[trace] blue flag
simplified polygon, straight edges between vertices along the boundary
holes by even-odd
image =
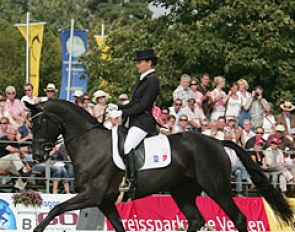
[[[70,82],[70,101],[73,101],[73,95],[75,90],[80,90],[84,93],[87,89],[87,84],[88,80],[87,75],[79,59],[83,55],[87,52],[87,45],[86,30],[74,30],[72,53],[71,77]],[[70,48],[70,30],[61,30],[61,35],[62,57],[62,79],[60,93],[59,98],[65,100],[67,99],[68,85],[69,60]]]

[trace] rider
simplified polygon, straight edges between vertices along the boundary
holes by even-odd
[[[157,63],[157,57],[152,49],[146,49],[144,50],[139,50],[135,52],[136,56],[135,60],[137,70],[140,75],[139,79],[133,88],[133,95],[129,103],[119,107],[123,113],[123,118],[129,117],[128,126],[129,130],[124,145],[124,162],[126,166],[127,185],[129,185],[129,194],[134,195],[136,183],[136,178],[135,163],[134,150],[147,135],[155,134],[156,130],[156,122],[152,115],[152,110],[154,102],[159,94],[160,88],[159,80],[155,73],[155,67]]]

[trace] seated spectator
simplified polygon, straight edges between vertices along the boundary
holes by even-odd
[[[223,116],[222,116],[218,118],[218,129],[219,131],[224,132],[225,131],[226,123],[226,118]]]
[[[21,126],[24,121],[26,115],[25,112],[24,108],[20,100],[16,98],[16,90],[14,86],[8,86],[5,91],[7,98],[6,102],[5,103],[5,110],[12,116],[12,120],[10,122],[11,125],[16,126]]]
[[[224,133],[218,130],[218,122],[216,121],[211,121],[209,125],[209,128],[204,131],[202,131],[202,135],[203,134],[213,137],[217,139],[222,140],[224,139]]]
[[[279,149],[280,139],[275,137],[274,137],[270,139],[270,146],[265,152],[267,167],[270,168],[279,168],[273,173],[272,174],[273,178],[273,182],[276,183],[277,177],[276,179],[277,174],[279,178],[279,183],[280,189],[283,193],[287,191],[287,183],[290,182],[294,182],[294,178],[290,172],[287,168],[285,168],[286,165],[284,161],[284,156],[282,150]]]
[[[225,106],[228,99],[228,97],[224,91],[223,90],[224,86],[225,88],[225,78],[221,76],[216,76],[214,79],[214,84],[215,88],[210,94],[212,100],[213,106],[213,108],[210,119],[213,120],[217,120],[220,116],[224,116],[225,114],[225,110],[226,110]]]
[[[253,161],[258,164],[261,168],[266,169],[267,167],[265,156],[263,152],[264,143],[265,143],[263,139],[260,138],[255,140],[254,148],[251,148],[249,152],[248,152]]]
[[[18,176],[18,177],[15,184],[15,188],[18,189],[24,189],[26,186],[26,181],[21,178],[26,178],[31,175],[31,167],[27,164],[29,163],[23,163],[22,158],[24,158],[22,151],[18,144],[16,142],[16,137],[17,131],[14,127],[9,127],[8,129],[8,133],[6,136],[0,137],[0,140],[5,141],[7,142],[5,143],[0,143],[0,170],[6,171],[14,175]]]
[[[245,119],[243,123],[243,134],[246,144],[247,142],[247,141],[251,138],[255,136],[255,134],[251,129],[251,121],[249,119]]]
[[[188,130],[187,125],[188,127],[188,119],[187,115],[183,114],[179,117],[179,122],[177,126],[177,133],[187,132]]]
[[[190,83],[191,90],[192,90],[195,97],[196,103],[196,105],[197,103],[199,107],[202,108],[203,94],[200,92],[198,90],[199,81],[196,79],[192,79]]]
[[[238,120],[241,111],[242,105],[242,100],[241,96],[237,95],[237,93],[238,87],[236,82],[232,82],[230,86],[230,90],[228,94],[229,97],[227,98],[226,111],[225,115],[226,117],[231,116],[235,116]]]
[[[254,130],[259,127],[262,127],[263,123],[263,116],[264,112],[269,112],[269,106],[267,101],[263,97],[263,88],[260,86],[256,86],[252,92],[252,96],[248,101],[245,106],[245,110],[249,110],[250,115],[251,119],[252,129]]]
[[[237,81],[238,89],[237,95],[241,97],[242,101],[242,106],[240,114],[238,120],[238,125],[241,126],[242,126],[245,119],[250,119],[250,117],[249,110],[246,110],[245,107],[248,101],[251,97],[251,93],[247,91],[249,88],[248,82],[244,79],[241,79]]]
[[[286,130],[284,126],[280,124],[278,124],[275,128],[275,133],[270,135],[268,138],[268,142],[269,146],[271,143],[271,139],[274,137],[278,138],[281,141],[279,145],[279,149],[284,150],[285,150],[286,147],[288,147],[292,150],[295,150],[295,143],[285,134]]]
[[[86,105],[86,111],[90,113],[92,115],[94,104],[90,102],[90,97],[86,91],[84,94],[83,92],[82,98],[84,101]]]
[[[200,129],[201,125],[201,121],[204,117],[205,118],[203,111],[195,104],[196,102],[194,96],[190,96],[188,100],[188,104],[187,106],[183,108],[183,113],[187,115],[188,117],[188,128],[192,130],[196,130]]]
[[[104,111],[105,111],[107,104],[106,106],[106,102],[109,96],[110,95],[101,90],[97,90],[99,91],[94,92],[92,100],[95,104],[95,106],[93,108],[93,114],[92,114],[98,121],[98,122],[102,123]]]
[[[236,180],[235,179],[236,185],[237,196],[242,196],[243,188],[243,182],[248,180],[247,179],[248,175],[246,170],[244,166],[242,164],[240,160],[237,156],[235,151],[227,147],[224,147],[224,148],[230,159],[231,163],[232,170],[232,174],[235,176]],[[224,139],[225,140],[232,140],[232,133],[230,132],[225,132]]]
[[[275,130],[276,122],[274,115],[272,114],[273,108],[273,104],[269,102],[269,112],[264,112],[263,121],[263,127],[265,132],[264,135],[264,139],[267,140],[269,135],[272,134],[273,134],[274,130]]]
[[[41,97],[41,102],[47,101],[49,99],[54,99],[56,98],[56,94],[58,91],[55,86],[55,85],[51,83],[50,82],[44,90],[46,95],[45,97]]]
[[[239,128],[237,124],[237,121],[235,116],[228,116],[226,119],[226,126],[230,128],[230,130],[234,130],[235,128]]]
[[[161,134],[165,134],[168,135],[177,133],[177,127],[175,125],[176,119],[174,115],[169,115],[167,119],[167,123],[165,128],[160,128],[160,132]]]
[[[249,149],[253,149],[254,145],[255,145],[255,141],[260,140],[258,139],[262,139],[264,142],[264,148],[267,144],[266,145],[265,140],[263,138],[264,133],[264,129],[262,127],[258,127],[256,130],[256,135],[249,139],[248,140],[246,143],[246,144],[245,148],[249,150]]]
[[[10,126],[9,121],[7,117],[3,117],[1,118],[0,119],[0,137],[5,136],[8,134],[8,126]]]
[[[159,119],[158,118],[158,122],[161,126],[166,127],[166,126],[168,122],[168,117],[170,113],[169,110],[169,108],[165,106],[163,107],[161,107],[161,115]]]
[[[31,124],[30,120],[31,114],[27,114],[24,124],[22,126],[18,127],[17,132],[16,139],[21,147],[22,147],[23,152],[27,153],[26,154],[26,160],[31,161],[32,161],[31,148],[32,146],[29,144],[25,144],[23,143],[30,142],[31,142],[33,136],[31,130]],[[31,154],[28,154],[29,153]]]
[[[210,78],[208,73],[204,73],[201,78],[201,82],[198,86],[197,89],[203,96],[201,100],[202,104],[202,107],[205,117],[209,119],[211,115],[212,107],[212,100],[210,95],[210,91],[207,89],[210,81]]]
[[[86,112],[87,110],[87,105],[85,101],[82,97],[76,97],[75,100],[75,104],[80,107],[84,109]]]
[[[182,101],[181,99],[177,99],[173,102],[173,106],[169,107],[170,115],[174,115],[176,119],[176,125],[177,125],[179,121],[179,117],[183,114],[182,107]]]
[[[5,111],[5,106],[6,98],[0,95],[0,118],[5,117],[9,120],[7,121],[13,121],[13,119],[9,112],[6,109]]]
[[[156,103],[155,101],[152,109],[152,114],[153,116],[156,120],[157,121],[160,119],[161,115],[161,108],[156,105]]]
[[[118,100],[119,99],[118,103],[119,107],[121,105],[125,105],[129,103],[129,100],[127,94],[123,94],[119,95],[119,96]]]
[[[208,130],[210,130],[210,120],[208,118],[204,118],[201,123],[201,131],[202,133]]]
[[[73,99],[74,97],[73,102],[74,104],[78,105],[78,99],[82,99],[83,93],[81,90],[75,90],[73,94]]]
[[[183,74],[181,77],[180,84],[173,92],[173,101],[175,101],[177,99],[181,99],[183,103],[183,106],[186,106],[187,104],[188,98],[193,95],[194,95],[190,87],[189,88],[190,84],[191,78],[188,74]]]
[[[33,95],[34,88],[32,84],[30,83],[26,83],[28,84],[25,84],[23,88],[25,93],[25,95],[21,98],[21,102],[23,105],[24,109],[26,109],[24,102],[26,101],[27,102],[31,104],[35,104],[39,102],[41,101],[39,100],[42,100],[37,97]]]
[[[295,115],[291,114],[291,113],[295,108],[295,106],[289,101],[285,101],[284,103],[280,105],[280,107],[283,111],[283,112],[276,116],[276,122],[284,126],[286,130],[286,134],[287,133],[289,132],[291,128],[295,128]]]
[[[246,144],[245,139],[243,133],[243,131],[239,128],[235,128],[234,131],[234,135],[233,140],[234,138],[235,143],[244,148]]]

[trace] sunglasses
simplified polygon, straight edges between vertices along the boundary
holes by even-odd
[[[277,145],[279,144],[275,142],[271,142],[271,144],[273,144]]]
[[[261,135],[265,133],[261,132],[256,132],[256,134],[261,134]]]
[[[48,90],[45,92],[56,92],[53,90]]]
[[[83,98],[83,100],[90,100],[90,98]]]
[[[185,122],[189,121],[186,119],[179,119],[179,121]]]
[[[175,106],[182,106],[182,104],[180,103],[175,103]]]
[[[163,114],[168,115],[170,113],[166,112],[160,112]]]
[[[28,92],[32,91],[32,89],[26,89],[23,91]]]
[[[0,124],[8,124],[8,122],[0,122]]]
[[[201,126],[208,127],[210,125],[208,124],[201,124]]]
[[[15,92],[8,92],[7,95],[15,95]]]

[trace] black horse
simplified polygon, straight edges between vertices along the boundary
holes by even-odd
[[[231,173],[231,166],[230,161],[223,147],[226,146],[234,149],[252,178],[253,182],[278,215],[287,223],[291,224],[293,217],[292,210],[281,193],[271,185],[259,167],[255,164],[244,150],[234,143],[229,141],[220,141],[207,136],[191,132],[168,136],[171,145],[172,155],[172,162],[170,166],[162,169],[143,171],[138,172],[138,182],[136,198],[141,198],[160,191],[168,190],[188,221],[188,231],[197,231],[206,223],[195,203],[196,198],[203,190],[221,207],[234,223],[237,229],[243,232],[247,231],[246,217],[241,212],[232,199],[230,179]],[[124,175],[114,164],[112,160],[112,144],[111,131],[104,129],[92,116],[82,109],[69,102],[57,100],[51,100],[35,105],[25,104],[32,111],[33,152],[33,158],[39,161],[43,161],[48,158],[48,152],[56,142],[59,134],[63,134],[66,147],[74,165],[75,171],[75,181],[79,194],[72,198],[54,207],[43,221],[35,228],[35,232],[43,231],[54,217],[65,212],[90,207],[98,207],[109,220],[116,231],[125,231],[119,215],[115,206],[115,202],[119,194],[118,187]]]

